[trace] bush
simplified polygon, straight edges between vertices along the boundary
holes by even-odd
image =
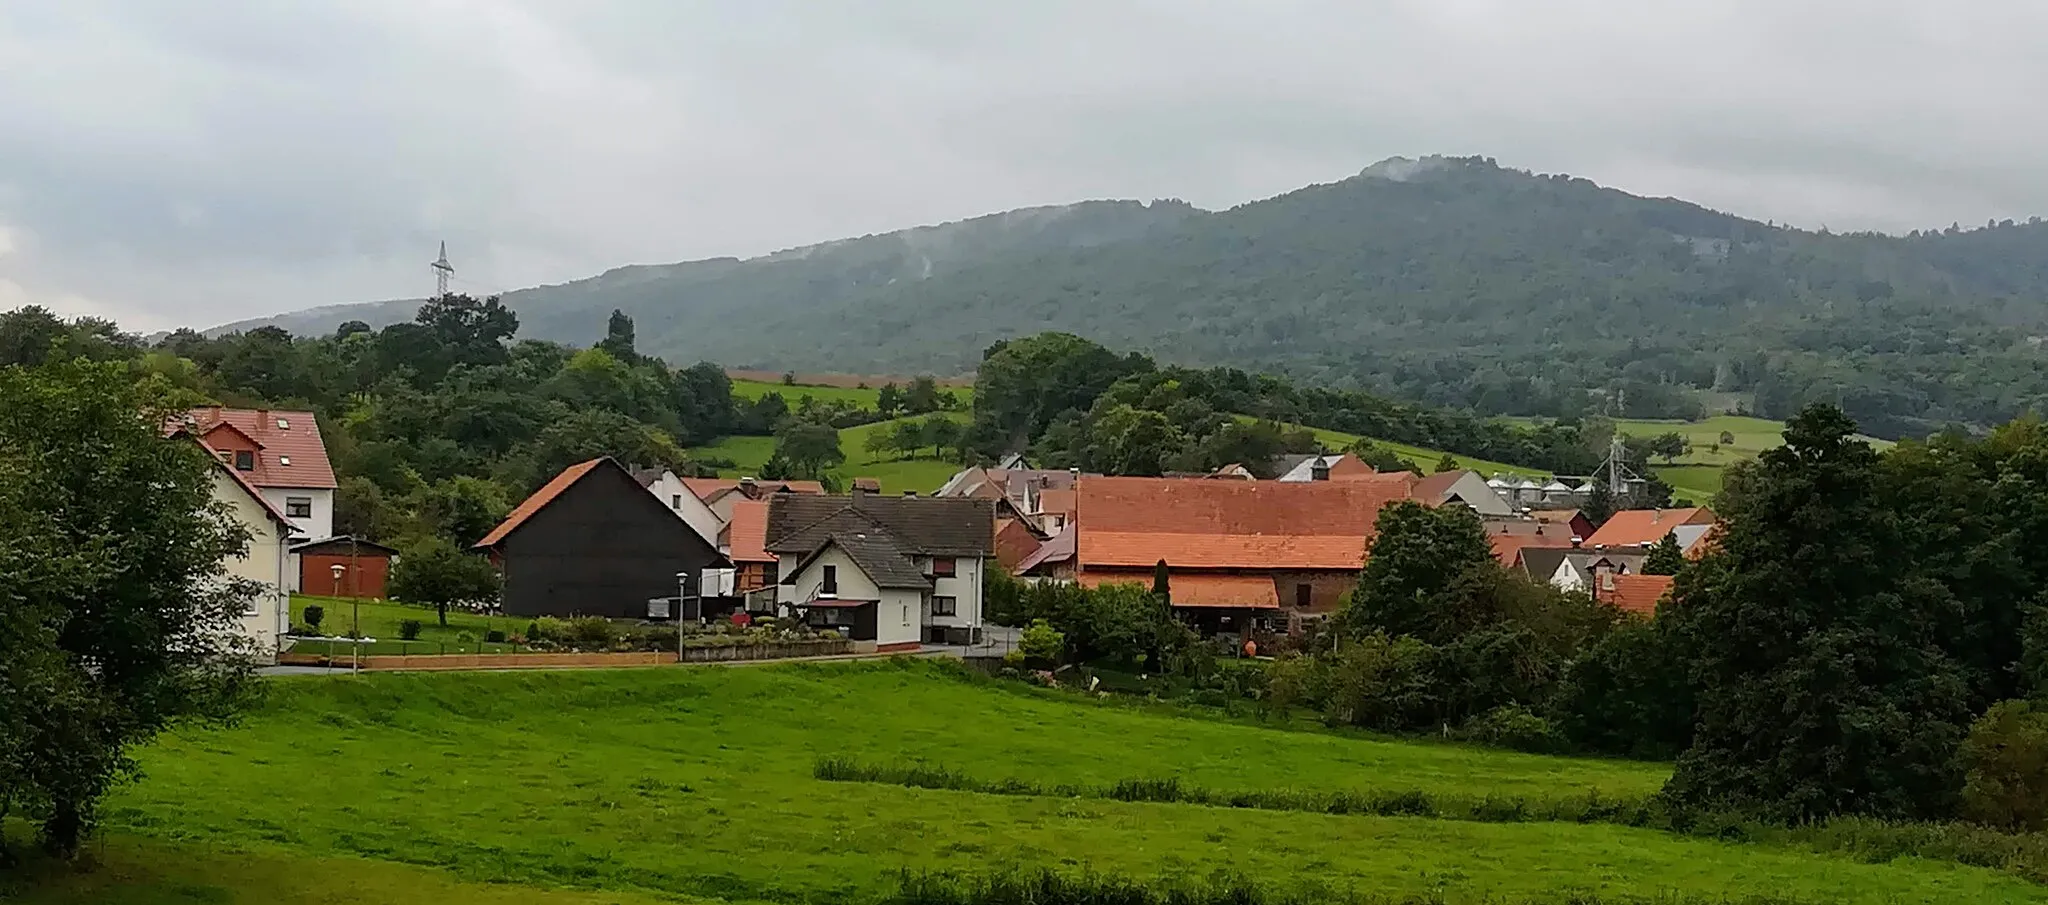
[[[681,634],[677,628],[668,626],[656,626],[648,629],[638,637],[639,645],[645,651],[672,651],[677,648]]]
[[[320,625],[324,618],[324,608],[319,605],[307,605],[304,609],[303,618],[308,628],[317,635],[320,630]]]
[[[564,641],[580,649],[603,651],[614,647],[620,636],[618,629],[610,620],[600,617],[575,617],[568,621]]]
[[[1013,649],[1003,653],[1002,660],[1006,672],[1021,670],[1025,666],[1026,660],[1024,652],[1020,649]]]
[[[1669,623],[1662,619],[1652,622],[1626,621],[1577,657],[1554,690],[1549,710],[1558,730],[1580,749],[1612,755],[1669,760],[1688,746],[1693,726],[1694,695],[1684,672],[1684,662],[1671,637]]]
[[[824,629],[818,633],[817,637],[822,640],[838,640],[842,637],[837,630],[831,629]]]
[[[1413,637],[1390,638],[1383,632],[1375,632],[1341,649],[1331,673],[1330,699],[1326,711],[1331,722],[1389,731],[1434,726],[1440,710],[1431,670],[1432,648]]]
[[[570,640],[570,622],[552,617],[540,617],[532,622],[529,627],[529,638],[560,643]]]
[[[1958,768],[1964,773],[1963,816],[2001,829],[2048,830],[2048,705],[2016,700],[1998,703],[1974,724],[1958,753]]]
[[[499,644],[505,643],[506,639],[506,634],[501,630],[494,629],[487,632],[485,639],[488,643]]]
[[[415,619],[406,619],[399,624],[399,634],[402,640],[411,641],[418,640],[422,630],[422,621]]]
[[[1020,648],[1027,662],[1036,666],[1052,667],[1058,665],[1066,643],[1065,635],[1054,629],[1045,619],[1035,619],[1021,635]]]
[[[1562,738],[1547,720],[1519,704],[1506,704],[1470,720],[1460,734],[1463,738],[1485,744],[1534,753],[1555,753],[1565,750],[1566,746]]]

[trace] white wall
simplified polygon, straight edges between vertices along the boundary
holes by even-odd
[[[331,489],[311,489],[266,487],[259,489],[263,496],[281,513],[285,513],[289,519],[288,498],[308,498],[311,502],[311,513],[309,517],[291,519],[298,533],[308,539],[315,540],[333,537],[334,505],[335,490]]]
[[[918,590],[891,589],[880,592],[881,601],[878,605],[876,644],[881,645],[921,642],[923,633],[921,624],[924,593]],[[845,571],[841,570],[843,594]]]
[[[275,522],[227,473],[216,471],[214,475],[214,498],[230,507],[234,518],[250,531],[249,548],[243,556],[230,558],[223,564],[230,576],[255,581],[265,586],[266,591],[257,597],[254,608],[241,620],[240,630],[255,641],[259,658],[270,662],[278,651],[278,639],[286,629],[289,617],[288,588],[290,583],[288,542]]]
[[[702,537],[713,547],[721,549],[718,539],[726,521],[689,490],[673,472],[665,471],[660,478],[647,486],[662,504],[678,514]]]
[[[793,604],[805,602],[817,596],[817,592],[823,581],[823,566],[836,566],[837,598],[853,600],[880,600],[880,591],[844,551],[835,546],[828,549],[809,564],[792,585],[782,585],[778,599],[782,602]],[[783,555],[779,557],[781,569],[780,574],[786,577],[799,561],[797,557]]]
[[[982,625],[982,574],[987,562],[977,558],[960,557],[956,559],[956,575],[950,578],[944,577],[935,578],[933,596],[952,596],[957,600],[956,615],[952,617],[933,615],[930,624],[960,627],[971,627]]]

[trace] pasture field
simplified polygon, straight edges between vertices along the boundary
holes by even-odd
[[[751,402],[772,391],[781,394],[787,404],[794,408],[802,397],[808,395],[822,402],[843,401],[861,408],[872,409],[876,407],[880,383],[871,383],[867,388],[806,383],[788,385],[775,381],[765,381],[735,378],[731,380],[734,396]],[[952,386],[941,384],[940,391],[953,393],[958,400],[960,408],[964,409],[971,405],[973,390],[972,385]],[[908,385],[908,380],[900,380],[896,382],[900,389]]]
[[[94,902],[642,903],[652,901],[874,902],[892,893],[906,870],[983,876],[1011,869],[1089,870],[1141,878],[1235,875],[1279,889],[1307,880],[1365,891],[1473,902],[1569,894],[1770,897],[1803,901],[2001,903],[2041,901],[2048,889],[1998,871],[1907,859],[1878,863],[1775,846],[1734,844],[1603,824],[1461,822],[955,792],[813,778],[818,757],[948,765],[988,776],[1074,784],[1171,777],[1212,788],[1400,789],[1466,795],[1645,794],[1662,784],[1665,765],[1539,756],[1247,723],[972,680],[940,663],[904,659],[862,663],[530,673],[392,674],[275,680],[264,706],[233,728],[179,730],[138,753],[145,775],[108,801],[102,851],[114,875],[29,872],[0,898],[31,905]],[[359,874],[373,884],[366,893],[349,891]]]
[[[874,477],[880,481],[884,493],[896,494],[911,489],[925,494],[935,490],[961,468],[959,464],[926,457],[922,458],[898,459],[869,453],[865,446],[868,437],[876,431],[891,429],[900,419],[842,429],[839,433],[846,463],[836,470],[843,478]],[[719,475],[727,477],[756,475],[773,453],[775,442],[773,437],[737,436],[727,438],[715,445],[694,448],[688,451],[701,456],[729,459],[737,464],[735,468],[720,470]],[[949,412],[942,416],[964,423],[967,417],[963,412]]]
[[[1544,472],[1530,468],[1453,454],[1460,468],[1477,471],[1487,478],[1499,473],[1516,474],[1534,477],[1544,476]],[[1428,474],[1445,453],[1441,450],[1435,450],[1377,439],[1373,441],[1378,445],[1416,463]],[[1333,451],[1341,450],[1359,439],[1359,435],[1319,428],[1307,427],[1324,446]],[[1248,422],[1252,420],[1249,416],[1238,415],[1238,420]],[[1288,424],[1289,429],[1305,426]]]

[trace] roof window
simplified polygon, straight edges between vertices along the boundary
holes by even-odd
[[[282,466],[290,466],[291,464],[290,456],[280,456],[279,461]]]
[[[281,417],[276,419],[276,425],[279,430],[290,430],[290,421],[287,419]]]

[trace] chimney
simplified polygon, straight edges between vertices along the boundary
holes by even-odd
[[[1327,459],[1318,458],[1311,466],[1311,481],[1328,481],[1330,477],[1330,468]]]
[[[742,477],[738,483],[738,488],[743,495],[749,499],[758,499],[758,486],[756,480],[752,477]]]
[[[1580,548],[1583,542],[1583,538],[1579,536],[1575,535],[1571,537],[1571,544],[1572,548],[1576,549]]]

